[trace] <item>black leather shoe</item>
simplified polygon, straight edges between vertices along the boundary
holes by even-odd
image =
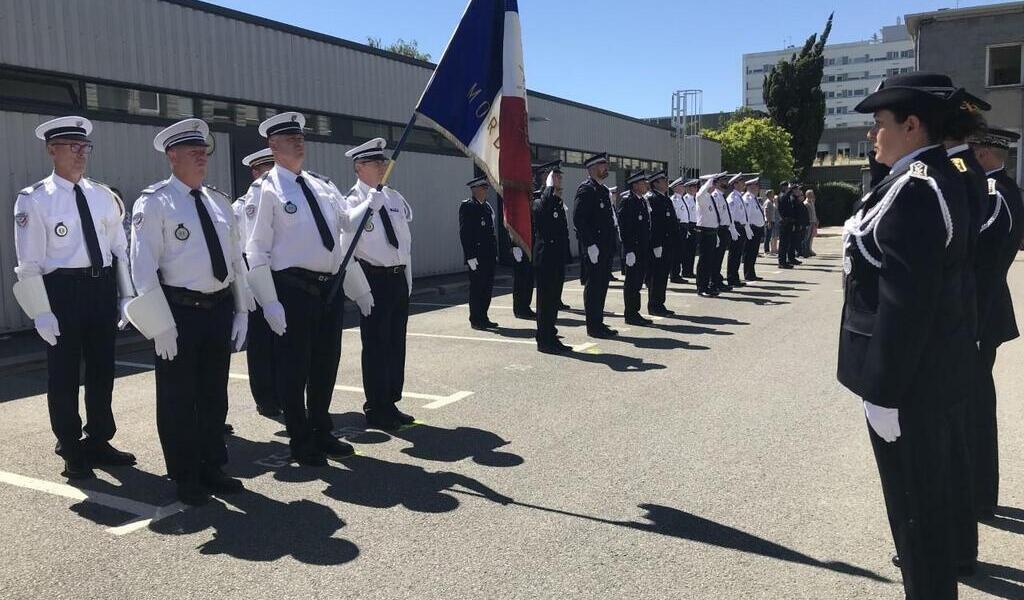
[[[488,326],[486,324],[475,322],[471,322],[470,324],[472,329],[477,330],[479,330],[483,331],[488,329]]]
[[[210,500],[209,494],[206,488],[197,481],[190,480],[188,481],[181,481],[177,482],[176,496],[180,502],[190,506],[199,506],[207,504]]]
[[[392,415],[388,414],[381,414],[379,415],[374,412],[368,412],[366,416],[367,427],[385,431],[396,431],[402,427],[402,423]]]
[[[496,329],[500,327],[500,325],[496,322],[488,320],[489,321],[484,322],[485,327],[489,329]]]
[[[200,483],[211,492],[225,494],[241,492],[244,488],[243,484],[239,479],[233,478],[224,473],[219,467],[212,467],[205,469],[200,478]]]
[[[665,307],[656,307],[658,308],[649,309],[647,313],[658,316],[672,316],[676,314],[675,312]]]
[[[354,455],[355,453],[353,446],[329,435],[327,439],[322,440],[319,446],[319,450],[328,458],[334,460],[340,460]]]
[[[257,405],[257,413],[264,417],[271,418],[275,418],[281,416],[282,414],[280,407],[272,405]]]
[[[416,420],[413,416],[403,412],[399,410],[397,406],[394,406],[394,416],[401,424],[406,425],[410,425],[414,424]]]
[[[671,279],[670,277],[670,282],[676,284],[684,284],[688,283],[686,279],[685,278],[677,277],[672,277]]]
[[[621,280],[616,276],[613,274],[611,274],[609,280],[609,281],[613,282],[617,282]]]
[[[901,562],[900,558],[898,554],[894,554],[891,558],[891,563],[897,568],[902,568],[901,566]]]
[[[561,304],[560,302],[559,310],[571,310],[572,308],[571,306],[563,302]]]
[[[233,435],[234,433],[234,429],[232,425],[226,422],[223,429],[223,433],[226,435]]]
[[[794,259],[789,262],[793,265],[801,265],[803,264],[802,261],[801,261],[797,259]]]
[[[128,466],[136,464],[136,457],[129,453],[120,451],[116,449],[108,442],[93,442],[87,439],[83,442],[82,447],[86,457],[92,465],[111,466]]]
[[[291,460],[303,466],[310,466],[317,467],[328,465],[326,457],[323,454],[316,452],[296,453],[292,451]]]
[[[89,462],[83,456],[78,456],[70,458],[65,458],[64,463],[65,467],[61,475],[70,480],[81,480],[94,478],[95,474],[90,466]]]
[[[602,328],[596,329],[588,329],[587,332],[588,336],[601,339],[613,338],[615,334],[606,329]]]
[[[572,348],[556,340],[554,341],[538,342],[537,348],[540,353],[559,355],[566,354],[572,351]]]
[[[979,511],[978,520],[981,522],[988,523],[994,521],[996,517],[994,510],[990,509],[983,509]]]
[[[531,309],[526,309],[528,310],[514,312],[514,317],[521,319],[536,319],[536,313]]]
[[[786,263],[787,264],[783,264],[779,265],[779,268],[784,269],[793,269],[794,267],[793,265]]]
[[[624,319],[626,323],[630,325],[641,326],[649,326],[653,324],[652,320],[645,318],[638,314],[633,315],[627,315]]]

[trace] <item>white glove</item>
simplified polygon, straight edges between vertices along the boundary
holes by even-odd
[[[232,328],[231,338],[234,342],[235,351],[240,351],[246,340],[248,324],[248,315],[247,311],[242,313],[235,313]]]
[[[124,298],[119,298],[119,320],[117,326],[119,330],[124,330],[128,327],[129,322],[125,308],[127,304],[134,298],[128,297]]]
[[[284,334],[287,328],[285,312],[282,304],[279,301],[270,303],[263,307],[264,316],[270,328],[276,335],[280,336]]]
[[[629,267],[633,267],[636,262],[636,257],[634,252],[628,252],[625,257],[626,265]]]
[[[154,339],[156,354],[161,358],[168,361],[173,361],[178,352],[177,343],[177,332],[176,328],[171,328],[164,333],[157,336]]]
[[[745,225],[745,233],[747,240],[752,240],[753,238],[753,233],[751,228],[749,224]]]
[[[386,196],[383,191],[379,191],[375,189],[371,189],[369,195],[370,202],[369,207],[376,212],[379,212],[383,206]]]
[[[868,422],[877,435],[887,442],[894,442],[900,437],[901,433],[899,421],[899,410],[894,408],[888,408],[875,405],[867,401],[864,401],[864,409]]]
[[[656,258],[661,258],[663,253],[663,247],[660,246],[653,249],[653,253]]]
[[[739,238],[739,233],[734,230],[730,230],[730,234],[733,241],[737,241]]]
[[[42,339],[52,346],[56,346],[57,342],[57,338],[60,334],[58,322],[55,316],[52,312],[45,312],[37,316],[34,320],[35,328]]]
[[[597,245],[590,245],[587,250],[590,260],[592,264],[597,264],[599,256],[599,250]]]
[[[517,263],[522,262],[523,254],[522,249],[517,246],[512,248],[512,253],[514,258]]]
[[[473,271],[477,270],[478,266],[478,259],[474,258],[467,260],[468,267]]]
[[[359,308],[360,312],[363,317],[368,317],[371,313],[374,302],[372,293],[367,293],[354,300]]]

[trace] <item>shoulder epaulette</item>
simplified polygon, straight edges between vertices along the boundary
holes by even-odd
[[[997,194],[997,181],[993,178],[987,178],[988,186],[988,194],[993,195]]]
[[[205,188],[212,191],[216,193],[225,199],[230,203],[232,202],[231,197],[227,194],[214,187],[210,185],[204,184]]]
[[[125,207],[124,202],[120,195],[110,186],[102,182],[89,178],[85,178],[90,182],[96,186],[106,190],[112,197],[119,210],[119,214],[123,217],[125,214]]]
[[[43,185],[44,180],[35,183],[19,191],[17,195],[26,195],[30,194],[37,189]]]
[[[306,172],[315,177],[329,184],[333,183],[330,178],[327,177],[311,171],[306,171]]]
[[[953,165],[959,172],[964,173],[968,170],[965,162],[962,158],[956,157],[955,158],[951,158],[951,162]]]
[[[168,185],[170,180],[168,179],[158,182],[157,182],[146,188],[140,193],[144,195],[148,194],[152,194],[162,189]]]
[[[918,161],[914,161],[909,167],[908,173],[910,177],[922,179],[928,179],[928,167],[924,162]]]

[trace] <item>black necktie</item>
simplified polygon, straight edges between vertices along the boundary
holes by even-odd
[[[335,241],[330,231],[316,199],[304,178],[300,175],[295,180],[300,186],[310,208],[323,245],[329,252],[333,251],[335,247]]]
[[[95,227],[87,201],[84,193],[78,184],[74,184],[74,189],[77,207],[91,266],[95,269],[103,268],[103,257],[101,252]]]
[[[714,209],[716,214],[716,218],[719,226],[722,226],[721,217],[720,213],[717,207],[717,202],[713,194],[710,197],[712,201],[712,205]]]
[[[211,218],[202,200],[201,192],[197,190],[191,190],[190,193],[193,197],[195,201],[196,209],[202,228],[205,241],[210,257],[213,274],[218,280],[223,282],[227,276],[227,269],[225,259],[222,248]]]
[[[389,216],[389,212],[387,206],[381,206],[380,215],[387,239],[390,245],[397,249],[399,248],[399,243],[392,223]]]

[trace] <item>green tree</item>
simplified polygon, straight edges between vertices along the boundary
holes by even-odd
[[[368,37],[367,44],[372,48],[379,49],[395,53],[427,62],[431,61],[431,55],[419,50],[417,40],[412,40],[407,42],[401,38],[393,43],[386,46],[383,45],[380,38]]]
[[[823,51],[832,27],[833,16],[831,14],[820,37],[813,33],[798,53],[794,53],[789,60],[780,60],[764,77],[763,98],[772,119],[791,133],[795,173],[800,179],[806,178],[816,153],[818,143],[824,130],[825,100],[821,87],[824,66]]]
[[[703,135],[721,143],[723,168],[731,172],[759,172],[770,181],[771,185],[776,185],[781,181],[792,178],[793,168],[793,158],[790,133],[767,118],[748,118],[734,120],[721,129],[704,131]]]

